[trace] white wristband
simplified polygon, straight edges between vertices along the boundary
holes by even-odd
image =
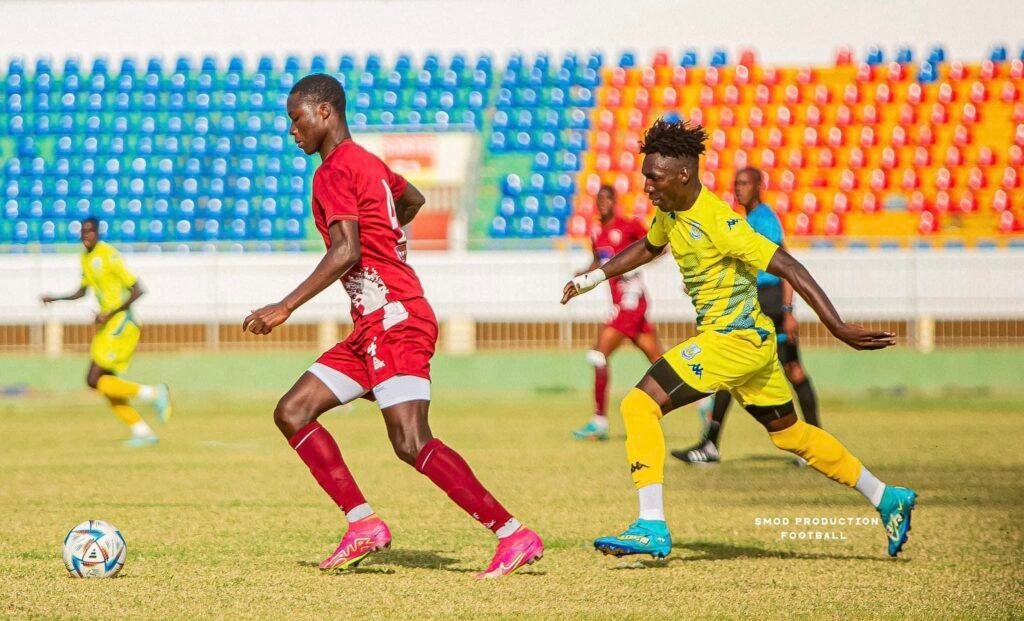
[[[572,283],[576,289],[577,293],[581,294],[591,290],[607,279],[606,275],[602,269],[599,268],[592,271],[573,278]]]

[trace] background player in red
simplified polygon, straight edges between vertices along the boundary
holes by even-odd
[[[608,358],[627,338],[634,342],[652,364],[662,356],[662,349],[657,339],[653,325],[646,320],[647,296],[639,271],[609,280],[613,305],[612,313],[600,332],[597,343],[593,349],[587,352],[587,359],[595,370],[595,414],[590,422],[572,433],[578,439],[606,440],[608,436],[608,421],[606,413],[609,379]],[[646,237],[647,229],[639,220],[622,218],[618,215],[614,187],[604,184],[598,192],[596,201],[601,223],[592,227],[591,236],[593,260],[587,269],[577,275],[594,270],[634,242]]]
[[[390,530],[368,504],[344,462],[334,438],[316,420],[332,408],[370,394],[379,404],[395,453],[441,488],[455,503],[497,535],[499,544],[489,568],[476,576],[488,579],[505,575],[542,557],[543,545],[539,537],[518,521],[485,489],[459,454],[432,436],[428,421],[430,393],[429,370],[438,332],[436,319],[414,271],[406,262],[406,240],[402,226],[409,223],[426,201],[420,192],[376,157],[352,141],[345,117],[345,94],[340,82],[326,74],[307,75],[293,86],[287,102],[292,137],[305,154],[320,153],[322,162],[313,179],[313,216],[328,251],[309,277],[280,302],[255,310],[243,321],[243,329],[261,335],[284,323],[294,310],[340,279],[350,297],[354,330],[347,339],[324,353],[280,400],[274,412],[274,421],[324,490],[346,514],[348,528],[335,551],[320,564],[321,569],[349,569],[373,552],[390,546]]]

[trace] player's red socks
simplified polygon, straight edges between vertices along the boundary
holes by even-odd
[[[289,439],[289,443],[306,465],[319,484],[344,512],[367,502],[364,497],[343,460],[339,449],[333,437],[315,420],[302,428]]]
[[[461,508],[485,526],[496,533],[513,519],[506,509],[487,491],[474,475],[470,467],[461,456],[438,439],[431,439],[422,449],[415,464],[416,469],[425,475],[440,488]]]
[[[609,379],[609,371],[607,366],[600,367],[595,365],[595,398],[596,408],[595,413],[600,416],[606,416],[607,390]]]

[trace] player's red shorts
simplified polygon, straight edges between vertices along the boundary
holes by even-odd
[[[612,315],[604,326],[614,328],[631,340],[635,340],[642,334],[653,332],[653,327],[646,319],[647,301],[645,294],[635,298],[635,303],[626,297],[618,304],[614,305]]]
[[[434,353],[438,334],[438,325],[433,310],[425,298],[420,297],[389,303],[382,308],[359,319],[355,324],[353,332],[344,340],[322,354],[316,361],[347,376],[368,390],[397,375],[409,375],[430,380],[430,361]]]

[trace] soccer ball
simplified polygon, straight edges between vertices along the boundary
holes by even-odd
[[[63,559],[70,576],[78,578],[113,578],[121,571],[126,559],[127,547],[121,532],[111,524],[98,520],[88,520],[76,526],[68,532],[63,544]]]

